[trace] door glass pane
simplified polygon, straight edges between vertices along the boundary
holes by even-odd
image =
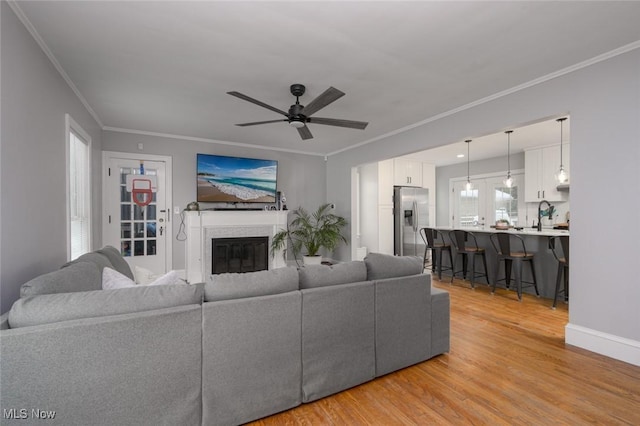
[[[156,240],[147,240],[147,256],[151,256],[156,254]]]
[[[510,225],[518,226],[518,186],[513,186],[510,188],[504,186],[495,187],[494,204],[495,207],[494,212],[494,223],[501,219],[507,220]]]
[[[156,220],[156,205],[153,204],[149,204],[146,208],[146,219],[151,221]]]
[[[122,204],[121,207],[121,220],[126,221],[131,220],[131,205],[129,204]]]
[[[128,257],[131,256],[131,241],[122,241],[121,244],[121,252],[124,257]]]
[[[135,223],[134,226],[134,237],[137,238],[143,238],[144,236],[144,223]]]
[[[131,223],[122,222],[121,225],[121,238],[124,239],[130,239],[131,237]]]
[[[148,222],[146,226],[146,230],[147,234],[146,237],[149,238],[155,238],[156,236],[156,222]]]
[[[466,227],[477,226],[479,223],[479,190],[474,188],[468,191],[464,188],[457,191],[459,209],[458,213],[460,220],[460,227]]]
[[[140,240],[136,240],[135,242],[134,240],[134,256],[144,256],[144,241]]]

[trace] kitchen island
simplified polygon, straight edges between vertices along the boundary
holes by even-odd
[[[485,248],[489,279],[492,284],[495,279],[495,272],[497,257],[496,251],[490,241],[490,234],[497,232],[505,232],[521,236],[524,240],[527,251],[536,253],[534,258],[535,270],[540,296],[545,298],[554,299],[555,286],[558,267],[558,263],[553,254],[549,245],[549,237],[560,236],[570,236],[569,231],[543,227],[541,232],[534,228],[525,228],[518,230],[512,228],[505,230],[481,227],[466,227],[460,228],[472,233],[476,236],[479,247]],[[436,229],[444,234],[446,243],[451,243],[448,233],[454,229],[450,227],[436,227]],[[523,265],[523,281],[532,281],[530,267]],[[533,287],[523,283],[523,293],[535,294]],[[514,297],[518,300],[515,291],[515,279],[512,274],[510,289],[514,291]],[[504,278],[504,266],[500,265],[499,278]],[[501,281],[496,288],[504,288],[506,282]],[[462,260],[458,258],[457,269],[461,268]],[[476,271],[483,269],[476,262]],[[484,279],[480,279],[475,283],[482,285]],[[520,247],[514,246],[513,251],[519,251]],[[448,262],[446,256],[443,262]]]

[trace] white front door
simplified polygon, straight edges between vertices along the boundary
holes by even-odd
[[[150,270],[156,273],[164,273],[171,269],[171,237],[172,233],[170,208],[171,180],[171,161],[170,157],[110,152],[103,152],[103,244],[118,248],[133,270],[136,265]],[[152,194],[151,202],[145,206],[138,205],[132,197],[132,192],[127,190],[127,175],[143,175],[157,177],[157,191]],[[144,201],[144,197],[140,197],[138,201]]]

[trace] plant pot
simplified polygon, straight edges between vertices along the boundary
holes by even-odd
[[[322,256],[318,255],[314,255],[316,256],[303,256],[303,263],[306,265],[317,265],[321,264],[322,260]]]

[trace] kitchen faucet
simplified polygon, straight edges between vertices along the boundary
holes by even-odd
[[[539,202],[538,211],[538,218],[537,231],[540,232],[542,231],[542,226],[541,222],[542,216],[542,211],[541,207],[543,203],[546,203],[548,207],[548,211],[547,215],[551,220],[554,209],[554,208],[547,200],[543,200]]]

